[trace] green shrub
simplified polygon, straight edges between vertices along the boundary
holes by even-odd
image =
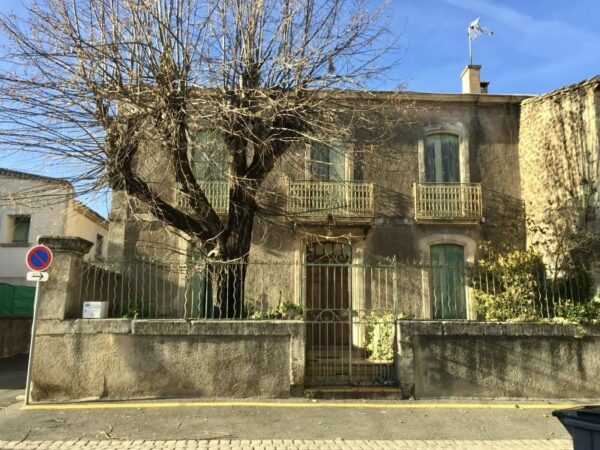
[[[556,314],[552,322],[564,323],[587,324],[600,324],[600,297],[589,301],[576,304],[569,302],[564,303],[556,308]]]
[[[302,305],[298,305],[291,302],[281,302],[274,308],[270,308],[266,311],[257,311],[251,312],[248,316],[249,319],[261,320],[276,319],[286,319],[290,320],[297,319],[302,319],[304,310]]]
[[[366,340],[367,342],[366,347],[369,352],[369,359],[381,361],[393,361],[394,355],[394,325],[395,323],[393,314],[390,312],[371,313],[366,319]]]
[[[481,248],[483,256],[473,270],[470,279],[479,318],[488,321],[547,321],[571,323],[600,323],[600,300],[595,301],[591,300],[591,282],[588,274],[582,266],[572,265],[555,272],[555,276],[548,277],[541,256],[533,250],[510,250],[500,253],[490,249],[485,243]]]
[[[513,250],[503,254],[496,253],[484,247],[484,257],[478,261],[478,265],[471,278],[476,307],[479,318],[488,321],[532,321],[540,318],[540,305],[538,301],[540,289],[540,276],[543,276],[544,268],[540,255],[534,251]]]

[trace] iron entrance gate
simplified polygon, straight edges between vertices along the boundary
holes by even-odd
[[[336,242],[308,245],[305,267],[306,305],[306,385],[311,386],[336,385],[392,385],[396,383],[394,366],[396,275],[393,267],[376,267],[356,266],[351,264],[351,249],[349,244]]]

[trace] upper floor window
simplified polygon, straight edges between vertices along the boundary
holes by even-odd
[[[30,215],[20,215],[12,217],[12,243],[19,244],[25,244],[29,242],[29,236],[31,217]]]
[[[321,143],[312,145],[310,150],[311,172],[313,180],[328,181],[343,181],[348,179],[347,173],[347,154],[344,143],[340,141],[333,141],[327,144]]]
[[[220,135],[216,132],[209,130],[203,130],[197,133],[193,157],[193,163],[195,175],[197,180],[210,181],[226,180],[228,172],[228,150],[225,143]]]
[[[459,140],[458,136],[451,134],[434,134],[426,137],[425,144],[425,182],[430,183],[457,183],[461,182],[460,171]]]
[[[102,258],[103,249],[104,243],[104,238],[101,234],[97,234],[96,238],[95,257],[99,259]]]

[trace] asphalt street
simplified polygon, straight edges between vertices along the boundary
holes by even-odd
[[[245,441],[266,442],[293,440],[300,442],[411,442],[430,440],[449,442],[461,441],[467,449],[467,441],[523,441],[548,442],[549,448],[563,448],[569,437],[562,425],[551,415],[552,411],[565,405],[548,403],[451,401],[347,400],[320,400],[300,398],[276,401],[254,400],[201,399],[152,401],[129,403],[85,403],[66,405],[36,405],[26,409],[16,397],[22,395],[24,382],[23,358],[0,361],[0,441],[5,441],[5,448],[45,448],[41,447],[24,447],[26,443],[78,442],[99,441],[121,442],[146,441],[213,443],[218,446],[220,442],[232,443]],[[16,441],[24,445],[14,447]]]

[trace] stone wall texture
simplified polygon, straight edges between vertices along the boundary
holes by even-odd
[[[29,318],[5,318],[0,318],[0,358],[8,357],[24,353],[28,353],[29,349],[30,341],[32,320]]]
[[[535,227],[528,233],[528,245],[543,245],[547,258],[552,258],[564,239],[576,229],[592,225],[597,221],[598,193],[600,186],[600,106],[599,97],[600,77],[596,77],[584,82],[523,101],[521,109],[519,147],[521,190],[528,218]],[[539,227],[544,227],[544,233],[540,232]]]
[[[455,397],[490,398],[558,398],[567,399],[600,397],[600,381],[597,375],[600,371],[600,327],[580,327],[568,325],[518,323],[438,322],[400,322],[398,328],[398,360],[399,376],[404,396],[413,395],[418,398]]]
[[[53,402],[96,399],[109,400],[121,400],[141,398],[198,397],[287,397],[298,386],[303,386],[304,362],[304,326],[302,322],[254,322],[153,321],[117,319],[113,320],[73,320],[59,321],[47,320],[39,322],[34,357],[31,394],[33,402]]]

